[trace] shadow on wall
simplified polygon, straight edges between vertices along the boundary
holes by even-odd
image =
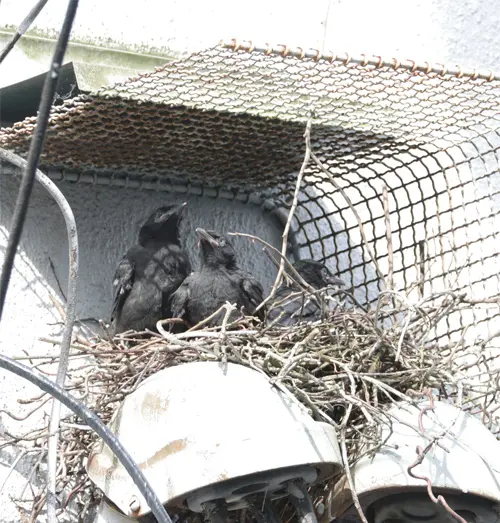
[[[0,326],[0,345],[5,352],[10,355],[24,349],[28,351],[33,348],[39,336],[57,336],[62,331],[61,315],[53,302],[62,300],[57,288],[57,283],[51,272],[51,260],[55,260],[58,252],[50,249],[50,243],[46,241],[46,227],[50,228],[49,217],[57,209],[56,204],[47,200],[40,208],[30,207],[28,214],[27,222],[16,258],[7,297],[3,320]],[[8,239],[8,234],[18,189],[18,181],[3,175],[0,179],[0,259],[2,263]],[[38,201],[41,188],[35,188],[33,201]]]

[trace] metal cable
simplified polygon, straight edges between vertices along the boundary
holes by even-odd
[[[35,173],[35,178],[49,193],[57,203],[63,215],[67,229],[69,253],[69,273],[65,314],[65,325],[62,340],[56,380],[57,384],[63,388],[68,366],[69,352],[76,312],[76,291],[78,275],[79,257],[78,239],[75,219],[71,208],[61,191],[57,187],[47,176],[37,169]],[[56,477],[57,465],[58,431],[60,419],[61,404],[54,400],[52,407],[49,429],[48,456],[48,467],[47,476],[48,496],[52,498],[51,502],[54,507],[53,515],[55,516]],[[0,159],[4,159],[21,169],[26,169],[27,162],[15,153],[0,148]]]
[[[60,71],[67,46],[71,29],[75,16],[79,0],[69,0],[68,6],[49,70],[46,76],[41,98],[35,130],[30,145],[26,168],[22,180],[15,207],[6,251],[0,279],[0,321],[2,316],[15,257],[26,217],[30,197],[34,183],[35,175],[45,140],[52,103],[57,87]]]
[[[19,166],[18,160],[22,160],[21,165],[25,170],[17,200],[0,280],[0,319],[3,312],[7,292],[13,267],[14,260],[24,224],[35,176],[55,198],[63,213],[67,224],[70,247],[70,274],[68,286],[68,305],[61,357],[63,358],[58,369],[57,380],[64,382],[67,366],[67,357],[64,353],[64,342],[69,346],[74,318],[77,268],[78,268],[78,250],[72,249],[77,243],[76,228],[71,210],[57,188],[37,170],[38,164],[43,147],[53,98],[56,90],[61,67],[78,4],[78,0],[70,0],[51,64],[43,89],[35,131],[31,143],[27,162],[8,153],[2,157]],[[105,442],[120,461],[131,477],[145,499],[159,523],[171,523],[169,516],[143,474],[114,435],[96,415],[66,392],[62,387],[19,363],[12,360],[6,356],[0,354],[0,366],[32,382],[69,408],[97,433]],[[40,2],[30,14],[33,20],[45,5]],[[56,402],[54,425],[59,425],[60,404]],[[25,31],[31,22],[25,20],[20,29]],[[55,521],[55,505],[49,502],[48,509],[53,509]]]
[[[33,22],[47,3],[49,0],[39,0],[29,13],[21,23],[18,28],[16,32],[9,41],[4,48],[0,54],[0,64],[4,61],[17,42],[21,37],[29,28]]]
[[[97,433],[116,456],[133,480],[159,523],[172,523],[172,522],[161,502],[149,484],[145,476],[110,429],[90,409],[48,378],[24,365],[0,353],[0,367],[16,374],[36,385],[42,390],[50,394],[67,407],[86,424]]]

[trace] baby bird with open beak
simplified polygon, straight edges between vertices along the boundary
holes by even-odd
[[[213,231],[207,231],[199,227],[196,231],[199,239],[201,266],[199,271],[191,274],[175,292],[172,299],[172,311],[173,317],[184,319],[189,324],[194,326],[214,313],[227,302],[236,305],[238,311],[242,311],[246,315],[256,315],[262,321],[265,313],[262,307],[256,314],[255,310],[263,300],[263,289],[261,284],[250,274],[238,266],[235,251],[228,239],[224,236]],[[220,325],[224,317],[224,311],[217,315],[209,322],[208,326]],[[240,315],[234,310],[229,320],[234,319]]]

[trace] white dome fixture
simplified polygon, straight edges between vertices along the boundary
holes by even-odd
[[[370,523],[449,523],[459,521],[469,523],[500,523],[500,442],[480,421],[451,404],[435,401],[433,410],[428,410],[428,402],[415,406],[404,403],[392,406],[388,412],[393,424],[383,427],[381,438],[387,442],[374,456],[363,457],[351,470],[352,477],[361,506]],[[351,522],[359,521],[347,479],[343,478],[336,485],[328,501],[326,510],[322,521]],[[441,494],[449,509],[440,502],[435,502]],[[418,427],[421,420],[423,431]]]
[[[263,374],[241,365],[212,362],[194,362],[164,369],[144,381],[139,388],[125,399],[110,423],[110,427],[139,466],[163,503],[168,506],[185,508],[195,512],[204,512],[214,523],[225,512],[245,507],[259,494],[268,501],[289,496],[299,514],[316,519],[306,488],[341,471],[341,457],[334,428],[326,423],[314,421],[303,406],[290,394],[272,384]],[[89,458],[88,467],[89,476],[111,502],[128,518],[138,518],[149,513],[150,509],[127,473],[102,441]],[[112,516],[102,519],[113,511],[100,509],[100,521],[115,521]]]

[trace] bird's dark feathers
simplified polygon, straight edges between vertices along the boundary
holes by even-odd
[[[158,320],[171,317],[170,301],[173,293],[191,271],[190,262],[180,243],[178,226],[182,218],[183,205],[175,207],[163,207],[155,211],[140,229],[138,244],[129,249],[118,265],[113,282],[115,290],[111,319],[111,327],[115,334],[129,330],[155,329]]]
[[[263,289],[260,283],[254,278],[251,275],[247,274],[248,275],[241,280],[241,286],[244,292],[247,296],[250,303],[254,308],[258,307],[263,300]],[[262,320],[263,320],[264,315],[262,313],[257,316]]]
[[[142,226],[139,232],[138,243],[144,246],[152,241],[159,242],[167,242],[180,243],[179,232],[179,226],[183,216],[186,203],[181,204],[183,205],[177,206],[173,205],[161,207],[153,212]]]
[[[125,300],[132,288],[134,281],[134,265],[131,260],[135,257],[131,254],[132,248],[121,260],[116,270],[113,282],[113,286],[115,287],[115,292],[111,317],[115,318],[118,312],[123,306]]]
[[[329,269],[323,263],[310,259],[305,260],[300,260],[293,264],[294,268],[307,283],[316,289],[320,289],[330,285],[344,286],[342,280],[333,276]]]
[[[284,282],[278,289],[274,298],[268,314],[268,319],[280,325],[287,326],[306,321],[317,321],[323,316],[325,307],[321,296],[312,296],[301,290],[299,286],[293,283],[289,286]],[[317,291],[329,285],[343,286],[345,284],[338,278],[334,277],[328,269],[323,263],[313,260],[302,260],[297,262],[293,265],[295,269],[304,280]]]
[[[262,309],[256,313],[255,309],[263,300],[263,289],[260,283],[251,275],[238,267],[235,252],[231,244],[226,237],[211,231],[197,229],[200,250],[201,266],[199,271],[191,274],[173,295],[172,302],[172,317],[184,318],[190,325],[195,325],[215,312],[227,302],[236,304],[237,309],[248,315],[257,315],[262,321],[265,313]],[[225,314],[221,313],[208,325],[220,325]],[[231,319],[237,316],[233,314]]]
[[[190,280],[193,275],[194,274],[190,274],[172,295],[171,303],[172,317],[175,318],[184,318],[186,314],[186,309],[189,303],[190,295],[190,291],[189,287],[191,282]]]

